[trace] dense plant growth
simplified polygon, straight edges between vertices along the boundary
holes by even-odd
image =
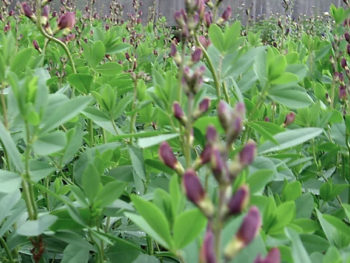
[[[286,14],[254,23],[247,8],[247,24],[230,19],[234,10],[228,7],[221,11],[221,0],[185,0],[185,9],[175,12],[176,29],[169,28],[164,17],[155,22],[154,7],[150,7],[147,21],[142,21],[141,2],[134,0],[132,14],[123,14],[123,7],[116,1],[111,1],[109,16],[98,18],[93,0],[82,11],[76,10],[74,1],[62,0],[60,10],[50,11],[51,1],[39,0],[18,3],[15,9],[9,11],[10,1],[3,0],[0,12],[0,130],[0,262],[136,262],[200,262],[204,263],[235,262],[273,263],[350,262],[350,85],[350,20],[349,3],[344,1],[344,8],[331,6],[329,16],[312,18],[291,18],[289,1],[282,1]]]

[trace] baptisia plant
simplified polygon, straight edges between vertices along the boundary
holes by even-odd
[[[173,103],[173,114],[180,124],[181,140],[185,162],[184,166],[179,161],[168,143],[164,142],[160,145],[159,155],[164,164],[177,172],[181,179],[182,188],[188,199],[196,206],[207,219],[207,225],[206,230],[199,254],[200,263],[231,262],[239,252],[250,244],[259,232],[261,225],[261,215],[257,207],[253,206],[247,209],[249,202],[249,189],[247,185],[241,183],[240,173],[253,162],[256,155],[256,145],[254,141],[250,140],[244,145],[235,144],[243,129],[245,116],[245,105],[241,102],[236,103],[234,108],[220,99],[216,111],[225,136],[223,141],[214,126],[208,125],[205,138],[205,145],[202,151],[195,160],[192,160],[194,150],[193,123],[209,110],[211,101],[207,98],[201,99],[196,107],[196,97],[202,96],[201,86],[206,68],[203,64],[198,64],[204,51],[203,46],[197,47],[192,47],[192,53],[189,59],[184,56],[184,52],[179,56],[175,43],[172,43],[171,52],[175,62],[179,67],[182,89],[186,98],[181,98]],[[176,13],[175,18],[181,30],[186,43],[190,45],[192,39],[196,44],[196,31],[201,20],[204,16],[205,6],[202,0],[186,0],[186,9]],[[227,244],[221,244],[223,230],[226,223],[233,217],[243,213],[248,210],[237,232]],[[203,186],[200,177],[203,166],[208,166],[217,184],[215,194],[209,193],[209,188]],[[272,249],[265,259],[259,255],[254,262],[276,263],[280,261],[279,249]],[[225,20],[229,16],[230,8],[225,15]],[[182,104],[188,104],[183,109]],[[217,6],[222,1],[218,1]],[[233,155],[233,151],[238,153]]]

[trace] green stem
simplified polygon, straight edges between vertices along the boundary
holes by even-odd
[[[134,76],[134,88],[133,95],[132,112],[133,112],[131,117],[130,124],[130,134],[134,134],[136,131],[135,127],[136,123],[136,118],[137,114],[136,110],[137,100],[137,76]],[[132,143],[132,136],[130,139],[130,143]]]
[[[215,70],[215,68],[209,56],[209,55],[206,50],[200,42],[197,36],[195,36],[195,39],[197,44],[202,50],[204,56],[208,64],[208,67],[210,71],[212,74],[216,90],[217,95],[217,99],[220,100],[221,96],[221,93],[220,82]]]
[[[90,143],[90,147],[93,147],[94,143],[94,134],[93,125],[93,121],[90,119],[89,118],[88,125],[89,131]]]
[[[187,168],[191,167],[192,160],[191,156],[192,136],[193,114],[194,98],[194,96],[191,92],[188,96],[188,108],[187,106],[188,114],[188,120],[186,124],[185,131],[185,143],[184,148],[185,146],[185,153],[184,151],[186,162],[186,166]]]
[[[73,73],[77,73],[75,66],[75,64],[71,54],[66,44],[60,40],[48,34],[43,27],[41,23],[41,0],[36,0],[36,13],[37,19],[36,23],[38,28],[43,35],[48,39],[58,44],[63,48],[69,59],[72,67]]]
[[[14,260],[11,252],[6,242],[3,238],[3,237],[0,236],[0,243],[1,245],[4,249],[7,255],[8,259],[10,263],[15,263],[15,260]]]
[[[8,123],[7,114],[7,110],[5,98],[4,91],[5,87],[3,82],[1,85],[1,97],[0,95],[1,100],[2,112],[3,112],[4,124],[5,128],[8,129]]]

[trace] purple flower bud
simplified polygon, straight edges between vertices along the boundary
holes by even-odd
[[[227,6],[226,10],[224,11],[222,15],[222,19],[225,21],[228,21],[232,14],[232,10],[231,6]]]
[[[212,14],[209,10],[208,12],[205,12],[204,16],[204,20],[206,27],[207,25],[208,29],[213,22],[213,19]]]
[[[344,35],[345,38],[348,43],[350,43],[350,35],[347,31]]]
[[[347,62],[345,58],[342,58],[341,63],[342,68],[345,69],[347,68]]]
[[[185,191],[188,199],[192,202],[197,205],[199,205],[201,201],[203,201],[205,197],[205,192],[198,177],[196,173],[193,169],[189,169],[184,173],[183,178],[183,182]]]
[[[204,48],[207,49],[211,43],[209,39],[208,39],[203,36],[199,36],[199,41]]]
[[[238,136],[241,132],[243,128],[243,121],[241,117],[233,115],[233,117],[229,128],[227,132],[227,140],[228,144],[231,144]]]
[[[227,204],[228,208],[229,215],[236,215],[242,212],[243,210],[247,205],[249,201],[249,190],[247,186],[245,185],[244,185],[240,187],[236,192],[230,199]]]
[[[15,15],[15,11],[14,10],[10,10],[9,12],[9,16],[11,16]]]
[[[42,12],[42,16],[46,17],[47,19],[49,16],[50,9],[48,5],[45,5]]]
[[[256,155],[256,144],[254,141],[250,140],[249,140],[240,152],[239,155],[239,161],[242,166],[245,166],[250,165],[253,161]]]
[[[55,11],[52,12],[52,17],[56,17],[57,16],[57,12]]]
[[[218,135],[217,137],[217,132],[214,126],[212,125],[210,125],[207,127],[206,136],[207,143],[212,144],[213,144],[217,141]]]
[[[11,30],[11,26],[9,22],[4,26],[4,33],[6,33]]]
[[[75,18],[75,13],[73,12],[67,12],[58,19],[58,28],[61,30],[66,28],[71,29],[74,27],[76,21]]]
[[[269,116],[268,118],[267,115],[264,119],[265,122],[270,122]]]
[[[337,83],[338,81],[343,82],[344,81],[344,77],[342,73],[336,72],[334,74],[334,79]]]
[[[280,263],[281,258],[279,249],[277,248],[272,248],[264,259],[259,254],[258,256],[255,260],[254,263]]]
[[[160,159],[164,162],[164,164],[173,169],[175,169],[178,162],[171,148],[167,142],[163,142],[160,146],[159,151],[159,155]]]
[[[210,226],[208,226],[206,232],[203,243],[201,248],[200,255],[200,262],[211,263],[216,263],[216,257],[214,247],[214,235],[212,230]]]
[[[204,112],[208,111],[210,104],[210,99],[208,98],[204,98],[199,104],[199,111],[202,113],[206,113]]]
[[[40,49],[39,45],[37,41],[38,40],[33,40],[32,45],[33,43],[34,48],[39,51]]]
[[[173,112],[176,119],[178,119],[184,126],[186,123],[187,119],[179,103],[178,102],[174,102],[173,105]]]
[[[339,90],[339,99],[341,100],[345,100],[347,96],[346,86],[344,85],[340,85]]]
[[[223,175],[226,169],[226,164],[220,153],[219,149],[215,148],[212,149],[211,164],[211,168],[214,175],[217,181],[220,182],[221,182],[223,178],[222,174]]]
[[[232,111],[232,110],[229,105],[225,102],[224,101],[220,101],[218,105],[218,110],[217,108],[218,114],[218,116],[221,124],[226,132],[229,127],[231,121]]]
[[[105,26],[105,30],[107,31],[111,28],[110,27],[107,23]]]
[[[130,60],[130,56],[128,52],[125,53],[125,57],[129,62]]]
[[[291,112],[287,114],[284,122],[284,126],[286,127],[294,122],[295,118],[295,113],[293,112]]]
[[[200,156],[200,165],[203,165],[207,163],[211,160],[212,152],[212,146],[213,145],[207,144],[203,150]]]
[[[241,225],[237,233],[236,234],[236,238],[242,242],[244,247],[251,243],[258,233],[261,226],[261,218],[260,213],[257,207],[256,206],[252,206],[249,211],[247,215],[245,216]]]
[[[25,2],[24,1],[21,5],[23,13],[25,13],[23,14],[29,18],[32,18],[34,15],[32,10],[30,6]]]
[[[202,50],[200,48],[196,48],[194,52],[192,54],[191,58],[193,63],[195,63],[199,62],[202,56]]]
[[[177,53],[177,51],[176,46],[174,42],[172,42],[171,45],[171,49],[170,56],[175,57]]]
[[[245,104],[241,102],[238,102],[235,106],[235,107],[234,111],[240,116],[243,118],[244,118],[245,114]]]

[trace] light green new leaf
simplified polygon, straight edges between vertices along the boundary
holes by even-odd
[[[85,193],[88,198],[92,203],[98,193],[100,188],[100,176],[98,171],[94,165],[90,164],[89,164],[88,168],[84,171],[82,178],[82,186]]]
[[[150,202],[145,200],[138,196],[132,194],[131,199],[137,211],[147,223],[152,230],[165,242],[167,248],[173,248],[173,242],[170,233],[170,228],[167,220],[165,216],[157,206]]]
[[[285,232],[292,244],[292,257],[294,262],[311,263],[310,257],[309,256],[300,239],[299,235],[293,229],[287,228],[286,227]]]
[[[288,130],[286,131],[278,134],[274,136],[275,140],[280,144],[276,145],[270,141],[266,142],[258,148],[258,150],[260,154],[264,154],[272,152],[279,151],[290,148],[303,143],[320,135],[323,131],[323,129],[319,128],[298,128],[300,129]]]
[[[98,206],[103,207],[107,206],[108,205],[114,201],[118,199],[123,192],[126,186],[126,183],[117,181],[113,181],[111,182],[106,184],[98,194],[96,197],[96,202]]]
[[[175,138],[179,136],[179,134],[163,134],[165,135],[160,135],[149,137],[144,138],[140,138],[138,141],[138,144],[140,148],[147,148],[161,143],[161,142],[169,140]]]
[[[223,52],[225,47],[224,46],[225,41],[224,40],[224,35],[219,26],[218,26],[214,23],[210,25],[209,32],[209,37],[214,46],[221,52]]]
[[[201,232],[205,226],[207,221],[205,217],[200,210],[196,209],[192,209],[184,212],[176,217],[173,230],[174,236],[175,246],[177,249],[181,249],[194,240]]]

